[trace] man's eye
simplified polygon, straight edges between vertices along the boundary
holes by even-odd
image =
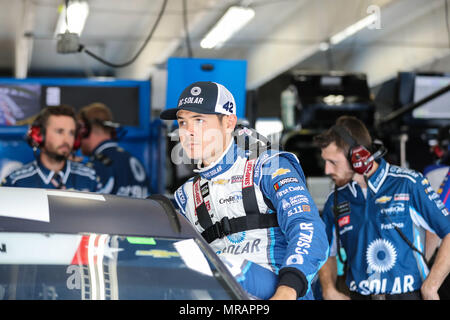
[[[178,124],[179,122],[179,126],[185,126],[186,124],[186,122],[184,121],[179,121]]]
[[[205,121],[202,119],[196,119],[196,122],[198,123],[202,123]]]

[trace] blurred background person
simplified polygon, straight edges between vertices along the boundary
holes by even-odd
[[[77,134],[76,118],[75,113],[72,107],[65,105],[59,106],[50,106],[44,109],[39,113],[29,129],[27,135],[27,141],[34,150],[35,156],[35,160],[12,172],[2,182],[2,186],[29,187],[56,189],[74,189],[74,190],[95,192],[99,191],[101,187],[101,183],[94,170],[80,163],[74,162],[68,159],[74,149],[78,148],[80,143]]]
[[[93,103],[82,108],[77,115],[78,121],[80,125],[81,148],[82,154],[90,157],[87,166],[94,168],[100,178],[103,185],[102,193],[106,193],[137,198],[146,198],[149,194],[149,180],[143,165],[138,159],[118,145],[118,129],[120,129],[120,125],[114,122],[111,110],[104,103]]]

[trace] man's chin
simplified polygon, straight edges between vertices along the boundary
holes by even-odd
[[[55,161],[60,162],[66,161],[68,158],[70,154],[71,153],[62,153],[46,152],[47,156]]]
[[[331,177],[331,178],[336,185],[337,187],[341,187],[347,184],[349,181],[342,179],[338,179]]]

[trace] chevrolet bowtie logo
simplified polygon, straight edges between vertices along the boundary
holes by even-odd
[[[272,179],[276,178],[275,177],[283,175],[291,171],[290,170],[290,169],[279,168],[279,169],[275,171],[272,175]]]
[[[214,184],[224,185],[228,183],[229,181],[229,179],[220,179],[216,180],[212,182],[214,186]]]
[[[377,199],[376,200],[375,202],[381,204],[385,203],[391,200],[393,198],[390,196],[383,196]]]

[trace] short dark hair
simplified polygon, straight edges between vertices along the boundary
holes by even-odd
[[[318,135],[313,138],[314,143],[321,149],[328,147],[332,143],[334,142],[338,148],[342,150],[346,154],[348,154],[350,147],[349,143],[342,137],[336,129],[336,125],[346,130],[356,143],[356,144],[364,146],[366,149],[370,150],[372,145],[372,139],[368,130],[362,121],[353,116],[341,116],[336,120],[336,124],[330,128],[326,131]]]
[[[74,121],[76,124],[76,115],[74,110],[71,106],[62,104],[64,105],[54,106],[49,106],[43,109],[34,120],[34,125],[38,125],[39,126],[43,129],[45,130],[48,123],[48,119],[53,115],[54,116],[66,116],[71,117]]]

